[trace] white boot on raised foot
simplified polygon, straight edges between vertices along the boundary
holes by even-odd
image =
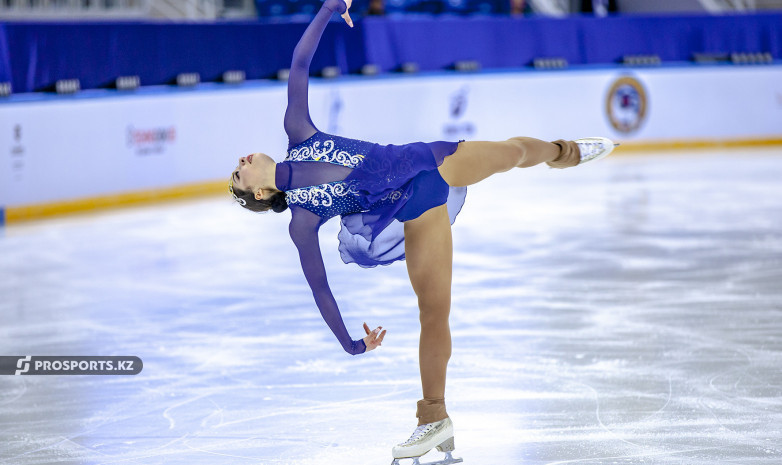
[[[577,139],[574,142],[578,145],[581,157],[579,164],[583,164],[587,162],[601,159],[611,153],[615,147],[619,145],[607,138],[603,137],[589,137],[585,138]]]
[[[418,426],[411,436],[408,440],[396,446],[392,449],[392,454],[394,458],[391,465],[400,465],[399,459],[409,458],[413,458],[413,465],[447,465],[462,462],[462,458],[453,458],[451,453],[454,449],[453,426],[451,419],[447,417],[443,420]],[[418,458],[436,447],[439,451],[447,453],[443,460],[421,464]]]

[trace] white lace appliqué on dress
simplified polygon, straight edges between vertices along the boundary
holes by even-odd
[[[331,140],[315,141],[311,144],[290,150],[287,159],[291,161],[322,161],[336,164],[352,168],[356,167],[364,160],[364,155],[358,154],[353,155],[346,151],[337,149],[335,151],[335,142]]]
[[[308,204],[316,206],[329,207],[333,205],[335,197],[344,197],[348,195],[357,193],[355,186],[347,184],[341,181],[334,182],[319,185],[293,189],[286,192],[286,200],[289,204]]]

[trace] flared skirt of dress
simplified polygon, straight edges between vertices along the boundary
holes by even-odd
[[[355,263],[363,267],[386,265],[405,258],[403,222],[416,218],[429,209],[446,203],[451,224],[453,224],[465,201],[467,187],[450,187],[442,178],[437,169],[447,157],[456,151],[459,142],[440,141],[431,143],[420,142],[399,146],[393,145],[379,146],[369,154],[361,165],[353,170],[346,180],[356,187],[359,198],[366,211],[341,215],[341,229],[338,235],[340,255],[344,263]]]

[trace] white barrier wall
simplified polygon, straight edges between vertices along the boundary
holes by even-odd
[[[0,172],[2,185],[0,203],[9,206],[38,203],[127,191],[148,189],[227,178],[239,154],[268,147],[281,153],[287,145],[279,116],[285,105],[284,87],[276,86],[250,91],[200,92],[177,92],[143,96],[86,99],[61,99],[23,104],[0,105],[0,147],[13,147]]]
[[[520,134],[544,139],[573,138],[588,135],[605,135],[621,141],[673,141],[751,139],[777,139],[782,137],[782,66],[757,67],[689,67],[634,70],[604,69],[583,71],[515,72],[340,79],[333,81],[313,81],[310,90],[311,118],[322,131],[383,143],[404,143],[409,141],[503,139]],[[287,141],[282,125],[286,99],[285,86],[274,84],[247,84],[243,87],[86,98],[58,98],[27,103],[10,101],[0,104],[0,145],[4,153],[0,168],[0,208],[35,204],[226,179],[240,156],[261,150],[279,161],[284,158]]]
[[[330,88],[343,102],[337,126],[346,134],[378,141],[398,142],[444,138],[502,139],[515,135],[527,135],[544,139],[575,138],[587,135],[604,135],[620,141],[712,140],[782,137],[782,66],[760,68],[714,67],[705,69],[691,67],[655,69],[627,72],[612,70],[478,74],[472,75],[358,82]],[[328,121],[328,114],[322,103],[317,115],[321,121]],[[326,101],[325,89],[319,88],[315,102]]]

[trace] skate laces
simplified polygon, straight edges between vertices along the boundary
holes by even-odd
[[[416,441],[426,433],[431,428],[431,424],[425,424],[417,427],[410,437],[404,444],[408,444]]]
[[[601,156],[606,150],[605,144],[601,141],[585,141],[577,143],[581,152],[581,156],[582,162],[589,161],[593,159]]]
[[[603,148],[603,144],[600,142],[582,142],[579,144],[583,145],[588,154],[592,154],[595,150],[600,152]]]

